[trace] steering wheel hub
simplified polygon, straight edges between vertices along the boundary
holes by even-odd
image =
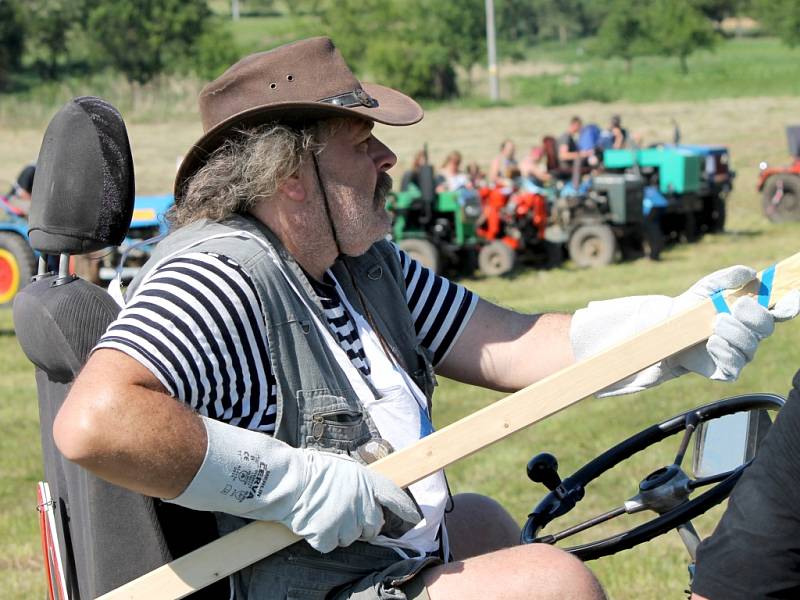
[[[639,485],[639,498],[645,508],[652,510],[659,514],[663,514],[687,501],[692,491],[689,485],[690,479],[678,465],[673,464],[655,471],[646,477]]]
[[[654,489],[669,481],[678,474],[682,472],[680,468],[673,464],[659,469],[651,473],[644,479],[640,482],[639,487],[640,492],[646,492]]]

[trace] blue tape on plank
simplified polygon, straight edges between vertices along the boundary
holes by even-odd
[[[765,307],[768,307],[774,279],[775,269],[775,265],[773,265],[764,270],[759,287],[758,303]]]
[[[711,297],[711,299],[718,313],[731,313],[728,306],[721,290],[714,293]]]

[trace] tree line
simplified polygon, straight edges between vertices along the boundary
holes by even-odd
[[[206,0],[0,0],[0,88],[9,81],[10,74],[19,71],[25,61],[39,79],[50,80],[73,74],[87,74],[110,68],[123,74],[131,82],[146,83],[161,73],[193,72],[205,78],[212,77],[237,58],[239,53],[229,30],[222,26],[222,19],[212,13]]]
[[[40,80],[55,79],[65,75],[91,73],[110,68],[123,74],[131,82],[146,83],[162,73],[193,73],[208,80],[249,49],[239,48],[225,22],[231,14],[214,14],[206,0],[0,0],[0,90],[24,63]],[[470,74],[474,66],[485,62],[485,0],[237,0],[245,14],[304,16],[307,31],[298,31],[297,36],[323,33],[332,36],[357,71],[418,97],[445,99],[459,95],[457,70]],[[592,37],[587,49],[598,56],[622,58],[631,67],[636,56],[659,55],[674,57],[682,71],[688,71],[688,57],[698,49],[713,47],[720,37],[718,24],[726,17],[747,15],[758,19],[766,32],[779,37],[792,46],[800,42],[800,4],[795,0],[494,0],[497,37],[503,57],[522,57],[528,49],[544,41]]]

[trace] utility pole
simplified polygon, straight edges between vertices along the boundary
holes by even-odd
[[[499,99],[499,84],[497,64],[494,11],[494,0],[485,0],[486,20],[486,27],[488,62],[490,93],[490,100],[496,103]]]

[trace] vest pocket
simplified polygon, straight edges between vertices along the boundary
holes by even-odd
[[[315,390],[298,392],[299,409],[301,416],[301,443],[305,447],[342,452],[352,452],[371,438],[370,430],[360,406],[353,406],[343,397],[334,395],[327,391]]]

